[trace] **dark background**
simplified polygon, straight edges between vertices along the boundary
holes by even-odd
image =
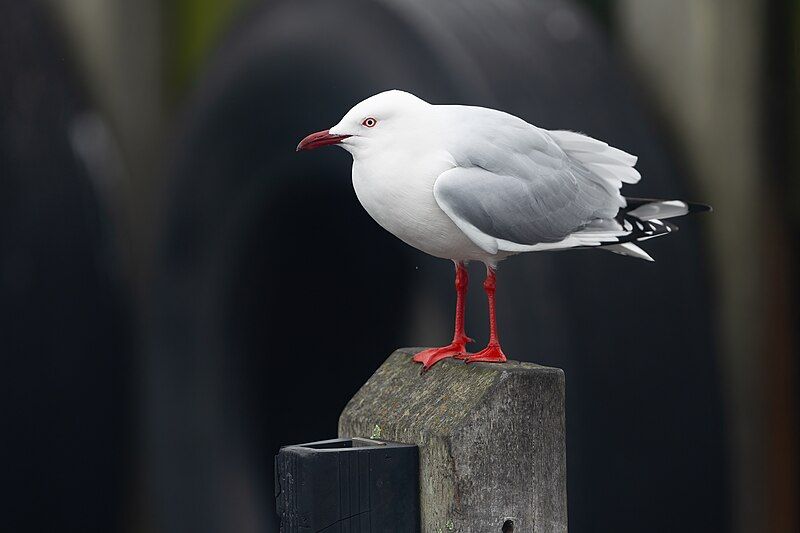
[[[334,437],[343,405],[395,347],[445,343],[452,328],[452,266],[408,247],[379,228],[360,207],[351,189],[349,155],[332,149],[297,155],[293,148],[303,135],[333,125],[355,102],[382,90],[401,87],[435,103],[466,103],[501,108],[545,128],[580,130],[637,155],[644,179],[631,195],[691,198],[715,205],[714,214],[682,220],[680,234],[646,243],[655,264],[603,253],[528,254],[502,264],[498,292],[501,333],[509,357],[562,367],[567,378],[569,520],[571,531],[682,531],[789,532],[798,531],[796,268],[798,213],[798,72],[797,9],[792,2],[660,0],[493,0],[425,1],[85,0],[73,2],[0,0],[0,334],[2,409],[1,531],[273,532],[272,457],[280,445]],[[488,335],[480,265],[473,266],[467,327],[480,344]]]

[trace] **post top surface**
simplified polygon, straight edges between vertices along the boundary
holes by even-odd
[[[441,373],[456,371],[462,373],[464,378],[469,378],[469,372],[474,374],[497,373],[522,374],[531,374],[552,373],[563,374],[563,370],[559,368],[543,366],[535,363],[518,361],[510,359],[503,363],[493,363],[479,362],[467,364],[463,361],[449,358],[439,362],[421,376],[435,376],[437,370]],[[427,348],[421,347],[407,347],[398,349],[389,357],[391,358],[399,354],[405,355],[409,358]],[[415,363],[414,367],[421,371],[421,365]]]
[[[537,394],[542,382],[563,381],[563,370],[525,362],[511,361],[504,363],[470,363],[449,359],[441,361],[425,373],[421,373],[421,365],[411,362],[413,355],[424,348],[403,348],[395,351],[356,394],[343,411],[341,421],[359,419],[362,424],[374,424],[390,431],[383,438],[395,438],[393,428],[400,427],[429,434],[449,434],[473,420],[482,404],[506,400],[511,392],[519,402],[525,403],[525,397]]]

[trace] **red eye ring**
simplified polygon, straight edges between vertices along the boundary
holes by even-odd
[[[362,125],[369,128],[376,126],[377,120],[371,117],[367,117],[362,121]]]

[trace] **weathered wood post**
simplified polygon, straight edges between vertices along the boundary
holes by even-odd
[[[467,365],[461,361],[444,360],[422,375],[419,366],[409,360],[420,349],[401,349],[392,354],[348,403],[339,419],[339,436],[382,439],[418,445],[420,452],[420,487],[421,529],[424,533],[559,532],[567,531],[564,389],[564,373],[559,369],[512,361],[502,364],[479,363]]]

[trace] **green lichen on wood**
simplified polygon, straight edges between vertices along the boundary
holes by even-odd
[[[373,439],[380,439],[382,431],[380,426],[377,424],[375,424],[371,433],[370,438]]]

